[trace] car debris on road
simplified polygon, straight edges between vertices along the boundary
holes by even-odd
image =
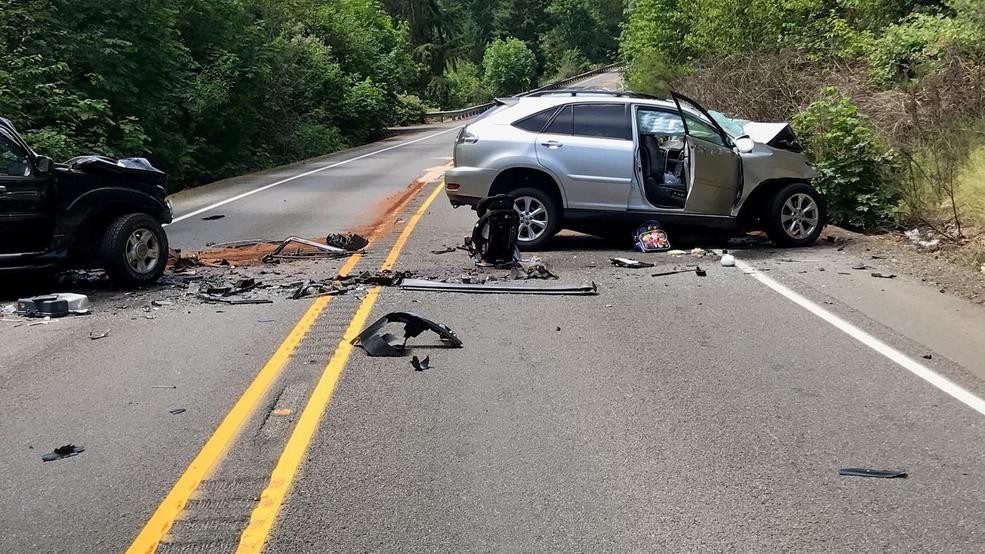
[[[463,348],[463,343],[451,329],[443,324],[432,321],[415,314],[407,312],[394,312],[384,316],[368,327],[352,340],[350,344],[362,346],[371,357],[396,357],[403,356],[407,350],[406,344],[408,339],[417,337],[426,331],[430,330],[437,334],[443,343],[453,348]],[[404,327],[404,336],[402,342],[396,337],[389,333],[380,334],[389,323],[402,323]]]
[[[688,273],[695,273],[698,277],[703,277],[707,276],[707,272],[699,266],[694,266],[681,269],[675,269],[667,271],[652,274],[652,277],[661,277],[679,274]]]
[[[595,283],[580,285],[554,284],[533,286],[498,282],[474,283],[451,283],[422,279],[406,279],[400,285],[401,290],[427,292],[445,292],[491,294],[519,294],[542,295],[570,295],[585,296],[598,294],[598,288]]]
[[[69,315],[88,315],[92,308],[90,300],[86,295],[71,293],[59,293],[50,295],[45,295],[19,299],[16,306],[16,313],[28,317],[63,317]]]
[[[353,252],[347,249],[320,243],[310,240],[294,236],[291,236],[282,241],[273,251],[262,258],[263,263],[269,263],[283,259],[303,259],[325,257],[329,257],[336,258],[350,256]],[[292,244],[301,245],[291,253],[285,253],[285,250]],[[310,249],[306,250],[302,247],[307,247]]]
[[[76,456],[85,451],[85,448],[76,446],[71,444],[69,444],[54,449],[52,452],[42,455],[42,462],[48,462]]]
[[[345,250],[349,252],[356,252],[362,250],[368,246],[370,241],[361,235],[353,233],[347,234],[331,234],[326,237],[326,245]]]
[[[412,367],[418,372],[423,371],[430,369],[430,357],[428,356],[423,359],[419,359],[418,356],[413,356],[411,363]]]
[[[886,479],[895,478],[907,478],[908,476],[907,472],[902,470],[877,470],[861,468],[844,468],[839,470],[839,475],[844,476],[867,477],[882,478]]]
[[[89,336],[90,340],[97,340],[105,338],[109,336],[111,331],[110,328],[102,332],[89,331]]]
[[[639,269],[655,267],[655,264],[647,262],[642,262],[638,260],[627,258],[616,257],[608,259],[613,266],[632,269]]]

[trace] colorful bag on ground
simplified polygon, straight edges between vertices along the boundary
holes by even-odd
[[[635,247],[637,251],[644,252],[660,252],[670,250],[671,246],[667,233],[660,228],[658,221],[648,221],[641,226],[637,231],[635,235],[636,241]]]

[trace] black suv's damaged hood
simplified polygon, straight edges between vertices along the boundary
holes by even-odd
[[[79,172],[95,176],[109,177],[127,181],[136,181],[163,187],[166,179],[166,174],[155,168],[146,158],[128,158],[116,160],[106,157],[89,155],[73,158],[67,161],[65,165],[72,172]]]

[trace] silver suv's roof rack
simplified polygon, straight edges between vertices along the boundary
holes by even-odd
[[[653,100],[661,100],[661,98],[651,95],[627,91],[617,91],[605,89],[555,89],[553,90],[546,90],[536,91],[520,95],[520,97],[568,96],[576,97],[580,95],[585,96],[608,96],[626,98],[648,99]]]

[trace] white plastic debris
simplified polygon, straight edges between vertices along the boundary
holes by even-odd
[[[911,243],[920,248],[929,249],[934,249],[938,247],[940,243],[940,239],[934,237],[934,233],[929,230],[925,231],[918,228],[903,233],[911,242]]]
[[[733,267],[737,264],[734,256],[730,254],[724,254],[721,259],[721,265],[724,267]]]

